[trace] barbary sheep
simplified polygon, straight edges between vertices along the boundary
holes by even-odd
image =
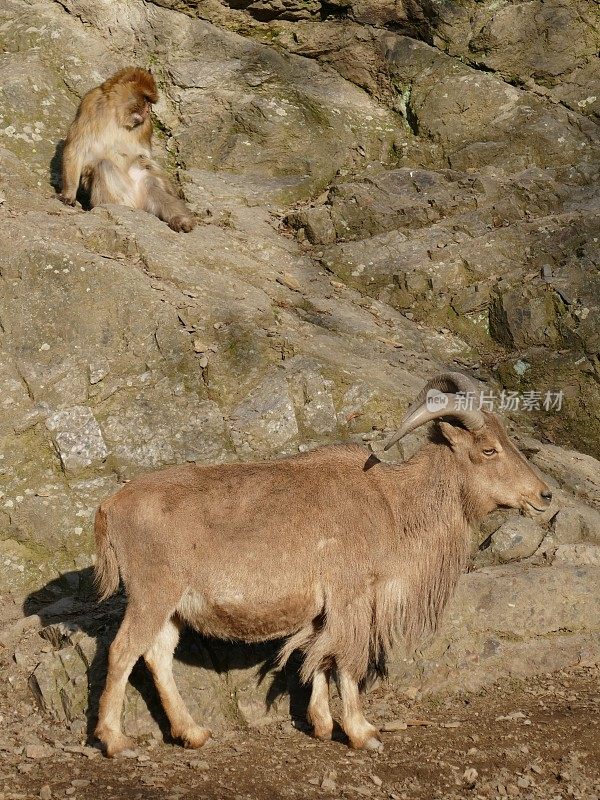
[[[434,630],[469,556],[471,527],[494,509],[502,507],[542,511],[549,505],[552,494],[511,442],[494,413],[465,409],[460,395],[476,386],[461,373],[445,373],[429,381],[409,410],[400,429],[387,446],[420,425],[436,419],[428,441],[405,464],[382,463],[358,445],[324,446],[307,453],[265,463],[175,466],[134,479],[101,504],[96,515],[97,579],[101,599],[115,593],[122,579],[128,598],[126,613],[110,649],[107,681],[100,703],[96,733],[109,757],[132,745],[121,731],[120,719],[128,676],[141,654],[152,674],[174,736],[190,747],[201,747],[211,732],[195,723],[179,694],[172,673],[173,652],[185,624],[208,636],[252,642],[288,637],[279,656],[282,665],[295,649],[304,655],[301,678],[313,682],[308,714],[317,738],[330,739],[333,725],[328,694],[330,672],[335,672],[342,703],[342,726],[353,748],[382,748],[378,732],[362,715],[358,688],[372,666],[381,663],[397,638],[410,646]],[[438,404],[433,410],[427,400],[435,389]]]

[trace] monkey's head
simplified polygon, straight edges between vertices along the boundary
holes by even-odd
[[[116,110],[119,123],[130,130],[144,123],[149,116],[151,105],[157,102],[158,98],[156,83],[150,72],[139,68],[127,68],[118,72],[105,82],[102,87]]]

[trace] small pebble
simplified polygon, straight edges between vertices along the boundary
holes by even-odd
[[[53,754],[53,748],[46,745],[40,744],[31,744],[26,746],[25,750],[25,754],[27,758],[32,759],[37,759],[46,758]]]
[[[125,749],[119,753],[119,756],[130,759],[137,758],[139,754],[137,750],[131,749]]]
[[[503,721],[512,721],[526,718],[526,716],[523,712],[519,711],[509,713],[508,715],[503,715],[496,717],[495,722]]]
[[[474,768],[470,767],[466,768],[463,774],[463,780],[467,786],[475,786],[479,776],[477,770]]]
[[[283,275],[277,277],[277,282],[287,287],[294,291],[300,292],[302,287],[298,280],[292,275],[288,273],[284,273]]]
[[[393,732],[395,731],[406,730],[408,727],[405,721],[399,720],[393,720],[382,725],[381,730],[385,732]]]

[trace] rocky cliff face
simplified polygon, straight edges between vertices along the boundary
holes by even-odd
[[[512,664],[518,673],[598,655],[598,544],[600,540],[600,380],[598,172],[598,20],[587,2],[371,2],[164,0],[6,0],[0,11],[0,312],[1,436],[0,573],[6,622],[16,619],[24,596],[28,612],[61,595],[84,592],[92,553],[91,520],[97,502],[134,474],[175,462],[264,458],[339,439],[380,442],[428,376],[447,366],[466,370],[495,391],[564,391],[563,409],[512,413],[514,432],[558,490],[552,512],[532,526],[494,516],[480,533],[479,570],[466,576],[441,640],[416,664],[397,661],[396,679],[432,686],[477,684]],[[204,224],[188,235],[176,234],[152,216],[115,207],[86,212],[64,208],[55,197],[60,141],[83,93],[118,68],[131,63],[152,68],[162,91],[156,110],[157,150]],[[81,687],[97,632],[77,603],[64,613],[83,630],[29,638],[21,664],[48,710],[75,715],[83,710]],[[532,607],[531,595],[545,598],[539,630],[522,622]],[[188,680],[197,693],[216,680],[206,664]],[[248,720],[259,717],[253,688],[236,706]],[[227,703],[213,700],[216,715],[227,719]],[[221,672],[236,677],[227,655]]]

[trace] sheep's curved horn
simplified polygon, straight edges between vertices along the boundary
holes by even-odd
[[[452,417],[459,420],[468,430],[479,430],[485,423],[485,417],[481,411],[465,408],[464,398],[458,398],[457,393],[465,394],[469,392],[475,393],[477,389],[476,384],[470,379],[458,372],[451,372],[441,374],[429,380],[407,411],[399,430],[388,440],[383,449],[388,450],[401,438],[418,427],[432,420],[444,417]],[[427,402],[433,389],[440,395],[438,403]]]

